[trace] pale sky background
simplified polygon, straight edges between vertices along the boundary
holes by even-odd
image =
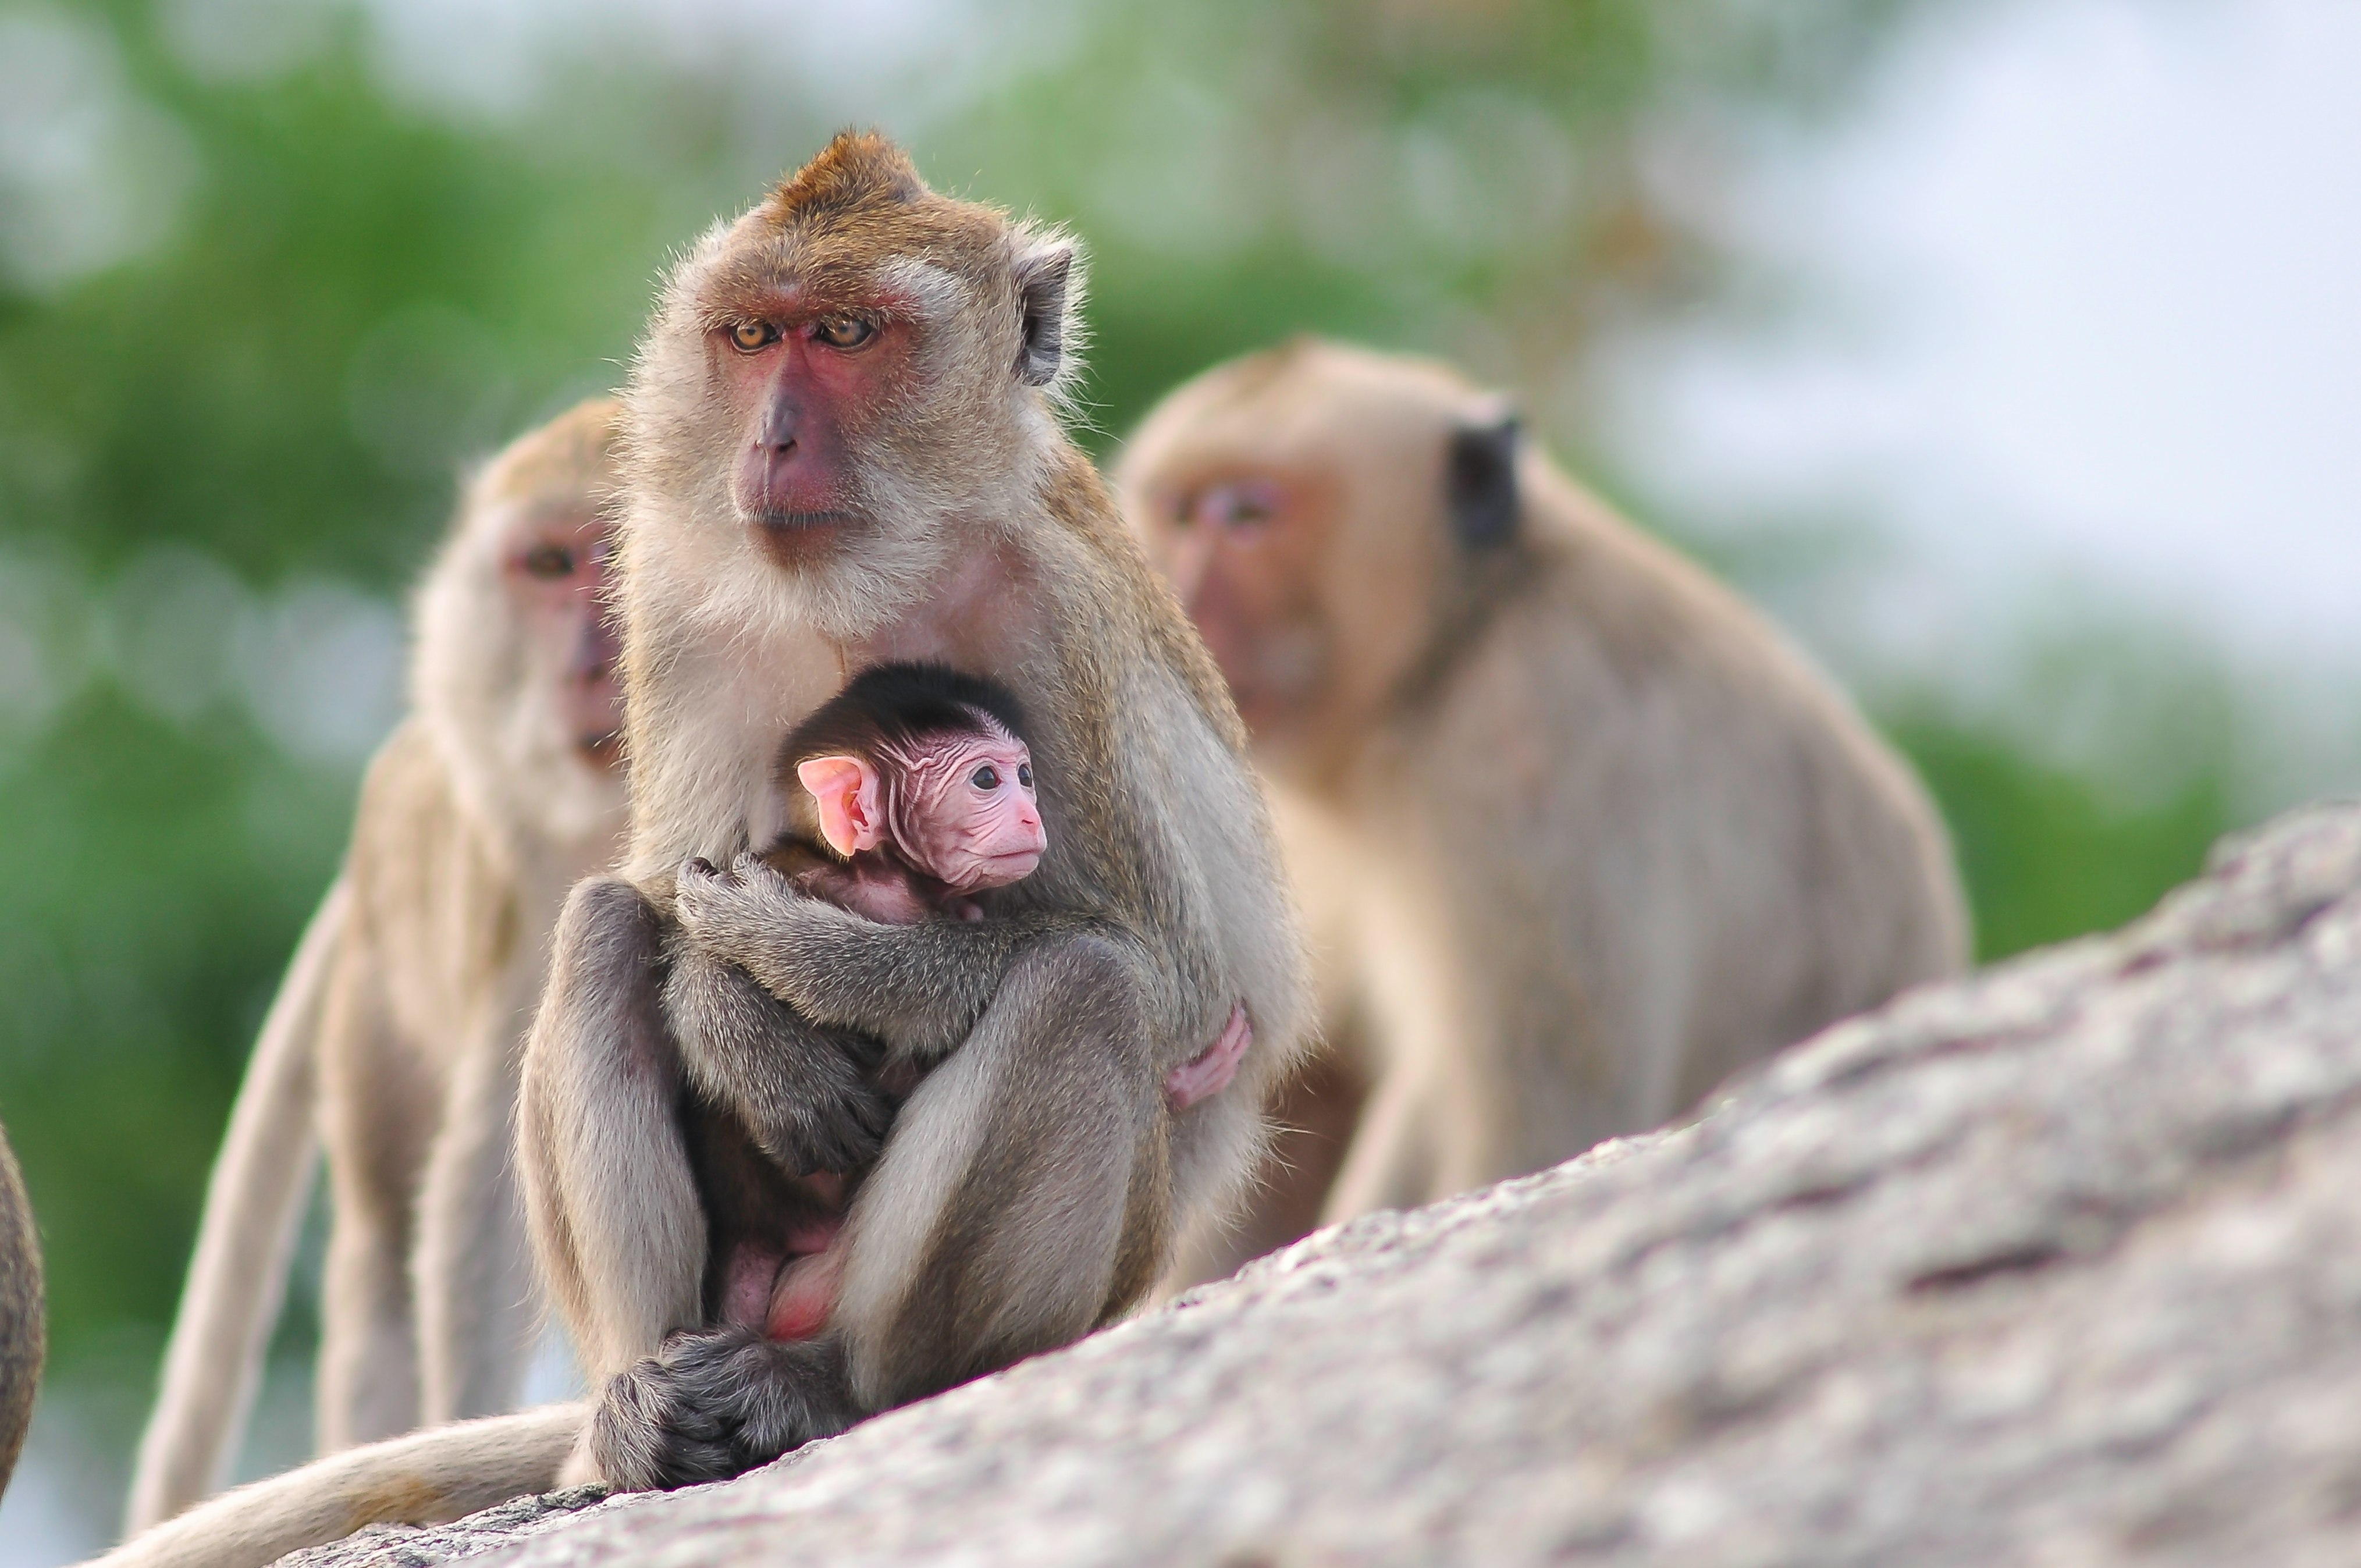
[[[2008,616],[2031,594],[2092,584],[2220,640],[2257,669],[2297,672],[2323,657],[2361,672],[2361,6],[2347,0],[2015,0],[1926,27],[1883,81],[1867,113],[1799,159],[1772,159],[1742,219],[1749,249],[1785,260],[1818,295],[1776,331],[1697,327],[1631,358],[1609,381],[1620,450],[1654,490],[1707,517],[1843,502],[1901,531],[1910,620],[1938,647]]]
[[[1899,547],[1856,604],[1861,657],[1965,668],[2016,631],[2030,605],[2103,614],[2124,603],[2229,648],[2258,694],[2308,685],[2349,714],[2361,682],[2361,0],[2008,0],[1956,14],[1915,37],[1862,113],[1834,138],[1766,147],[1741,219],[1742,249],[1777,262],[1805,297],[1777,325],[1724,318],[1647,339],[1611,363],[1601,382],[1614,456],[1680,512],[1736,531],[1766,515],[1846,512],[1890,526]],[[392,68],[464,112],[496,113],[525,87],[538,39],[557,29],[567,6],[451,0],[374,0]],[[67,1450],[41,1442],[38,1441],[0,1512],[0,1568],[60,1563],[101,1546],[107,1525],[59,1504]],[[647,31],[693,56],[742,28],[752,0],[598,0],[599,25]],[[306,46],[301,0],[169,0],[191,11],[238,10],[258,56]],[[887,69],[940,65],[928,0],[900,0],[907,47]],[[463,26],[485,47],[461,53],[436,45]],[[231,51],[214,64],[228,73],[269,64]],[[432,91],[434,71],[456,60],[467,69]]]

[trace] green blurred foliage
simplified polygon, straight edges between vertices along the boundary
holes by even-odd
[[[88,274],[0,289],[0,1102],[45,1225],[59,1372],[146,1378],[177,1292],[209,1162],[254,1029],[296,933],[339,854],[358,757],[290,750],[228,690],[175,707],[143,699],[107,653],[137,630],[113,584],[167,543],[224,565],[256,596],[314,577],[397,595],[441,529],[459,464],[582,395],[615,384],[665,256],[851,118],[903,132],[939,183],[1073,224],[1093,247],[1093,439],[1102,449],[1173,381],[1220,358],[1302,328],[1450,353],[1528,390],[1546,422],[1574,431],[1553,393],[1598,331],[1709,296],[1730,265],[1710,241],[1714,127],[1737,114],[1833,114],[1909,4],[1903,0],[1569,0],[1038,6],[983,78],[946,103],[890,83],[856,113],[756,59],[735,75],[619,47],[564,55],[551,86],[511,113],[444,113],[383,86],[361,18],[339,11],[325,46],[283,73],[225,81],[188,68],[139,0],[27,10],[0,13],[70,33],[167,126],[173,157],[150,159],[162,239]],[[2114,806],[2077,773],[2035,762],[1996,730],[1916,714],[1899,727],[1953,819],[1991,955],[2125,917],[2190,870],[2226,809],[2210,774],[2162,804]]]
[[[2021,742],[1987,729],[1926,717],[1889,720],[1887,729],[1914,760],[1945,815],[1975,914],[1977,956],[1985,960],[2122,924],[2149,908],[2162,893],[2196,873],[2211,843],[2234,825],[2229,784],[2217,761],[2158,801],[2123,802],[2082,772],[2039,761]]]

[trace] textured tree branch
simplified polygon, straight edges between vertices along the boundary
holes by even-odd
[[[1740,1084],[1697,1126],[1609,1146],[1553,1172],[1410,1214],[1381,1214],[1322,1235],[1163,1311],[857,1430],[735,1483],[538,1521],[529,1532],[392,1531],[299,1559],[307,1565],[440,1563],[490,1547],[499,1564],[983,1563],[987,1564],[2340,1563],[2361,1547],[2361,806],[2312,807],[2218,850],[2208,874],[2126,931],[2044,952],[1834,1028]]]

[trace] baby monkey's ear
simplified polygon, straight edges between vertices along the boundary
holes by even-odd
[[[840,857],[876,848],[884,839],[880,784],[876,772],[862,759],[847,754],[813,758],[797,764],[797,777],[817,803],[821,835]]]

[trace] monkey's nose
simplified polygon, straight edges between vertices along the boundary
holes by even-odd
[[[801,420],[799,405],[792,399],[781,398],[772,402],[763,420],[759,445],[774,456],[787,456],[795,448],[799,435]]]

